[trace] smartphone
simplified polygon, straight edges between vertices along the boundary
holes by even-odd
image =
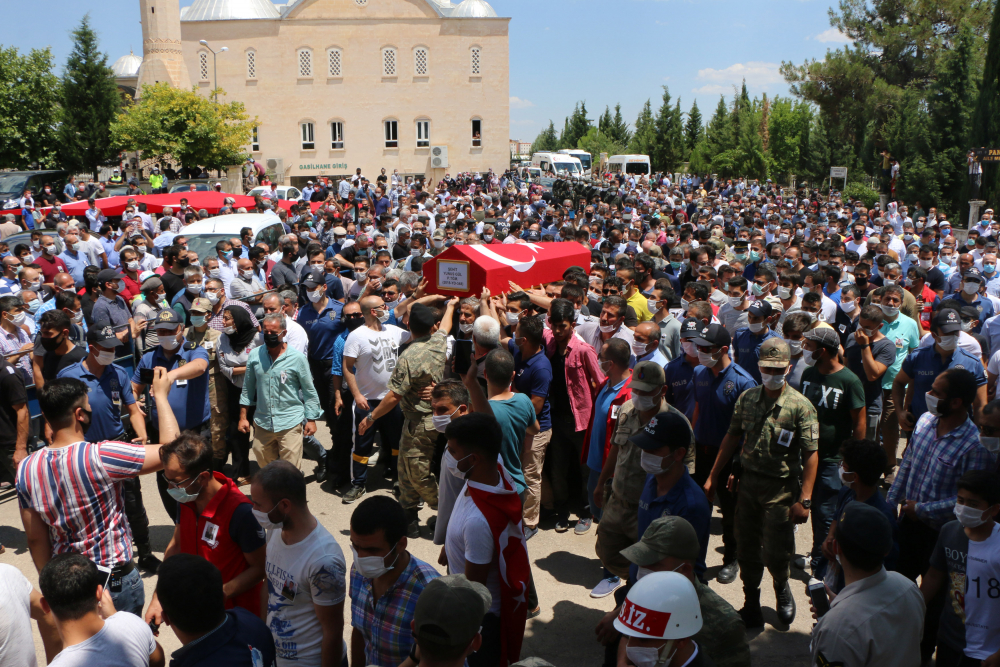
[[[826,590],[824,582],[814,578],[810,578],[808,585],[808,590],[813,606],[816,610],[817,618],[824,616],[830,609],[830,602]]]
[[[112,570],[104,566],[96,565],[99,572],[102,587],[107,590],[109,585],[110,579],[112,575]]]
[[[454,371],[460,375],[465,375],[468,371],[471,365],[470,360],[473,353],[473,342],[470,340],[455,340],[453,349]]]
[[[152,383],[154,376],[154,368],[139,368],[139,376],[141,384],[149,385]]]

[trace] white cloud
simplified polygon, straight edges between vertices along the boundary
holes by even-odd
[[[822,43],[851,43],[851,39],[836,28],[832,27],[811,38]]]
[[[744,63],[737,63],[723,69],[717,69],[709,68],[698,70],[698,78],[703,81],[723,85],[713,86],[707,85],[702,89],[694,92],[723,92],[730,89],[731,85],[740,86],[745,79],[748,88],[764,89],[773,84],[779,84],[785,82],[779,70],[780,64],[755,61]],[[711,87],[713,90],[704,90]]]
[[[692,89],[693,93],[701,95],[708,95],[727,94],[733,92],[733,86],[727,86],[714,84],[710,84],[701,87]]]
[[[515,109],[524,109],[536,106],[529,100],[524,99],[514,96],[509,96],[509,104],[510,108]]]

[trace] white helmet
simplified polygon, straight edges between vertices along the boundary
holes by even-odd
[[[698,597],[694,586],[686,576],[673,572],[652,572],[636,582],[628,594],[614,623],[614,627],[624,635],[647,639],[680,639],[692,637],[701,630],[703,623]]]

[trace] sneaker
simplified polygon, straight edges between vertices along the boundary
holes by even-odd
[[[352,485],[350,489],[342,495],[342,504],[352,504],[366,494],[366,489],[362,486],[358,486]]]
[[[592,518],[588,517],[579,519],[574,529],[575,535],[583,535],[587,533],[591,529],[593,522]]]
[[[595,598],[605,598],[626,583],[619,576],[613,576],[600,581],[590,593],[590,597]]]
[[[529,540],[538,533],[538,527],[532,527],[524,526],[524,533],[525,541]]]
[[[531,619],[535,618],[540,615],[540,606],[539,606],[529,611],[527,615],[527,619]]]
[[[568,518],[560,518],[556,520],[555,528],[556,533],[563,533],[569,531],[569,522]]]

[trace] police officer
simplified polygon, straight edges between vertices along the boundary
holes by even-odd
[[[748,316],[748,326],[737,329],[732,336],[732,343],[735,362],[750,374],[754,381],[759,384],[761,379],[757,363],[759,350],[764,341],[774,337],[781,337],[770,328],[775,313],[770,303],[765,300],[753,301],[747,310]]]
[[[130,425],[136,436],[132,441],[141,444],[148,443],[146,427],[126,372],[122,367],[113,363],[121,343],[109,321],[103,320],[94,323],[88,330],[89,353],[86,358],[61,370],[56,377],[78,379],[87,385],[92,419],[86,435],[87,442],[128,441],[121,417],[122,404],[128,408]],[[122,481],[125,511],[139,555],[138,563],[142,569],[155,573],[161,561],[152,552],[149,540],[149,522],[143,502],[139,478],[130,478]]]
[[[678,408],[689,420],[693,421],[695,407],[693,377],[695,370],[699,364],[697,353],[697,347],[692,340],[698,337],[704,323],[694,318],[686,318],[681,326],[680,335],[682,353],[668,363],[665,368],[666,390],[664,396],[668,402]]]
[[[951,368],[964,368],[976,376],[977,391],[973,407],[977,418],[985,405],[987,398],[987,379],[981,362],[957,345],[962,327],[961,317],[955,309],[947,308],[940,311],[931,322],[931,334],[935,343],[930,347],[919,347],[905,359],[893,382],[892,391],[894,405],[901,406],[899,422],[904,431],[912,431],[921,415],[927,411],[926,395],[937,376]],[[904,397],[910,394],[910,403],[906,404]]]
[[[695,407],[693,421],[696,444],[695,473],[694,478],[699,485],[704,485],[719,456],[719,448],[726,435],[736,402],[743,392],[758,385],[753,377],[742,367],[732,362],[728,354],[731,343],[730,333],[720,324],[701,325],[696,338],[690,339],[696,346],[700,366],[694,370],[693,380]],[[737,537],[734,530],[736,496],[723,484],[718,490],[724,545],[723,566],[717,576],[718,583],[728,584],[735,580],[739,567],[737,557]],[[725,461],[721,473],[724,479],[728,478],[732,469],[732,451]]]
[[[444,375],[448,346],[446,331],[438,331],[442,318],[438,311],[418,302],[410,308],[409,327],[414,340],[400,356],[387,385],[388,391],[385,397],[359,426],[359,434],[363,435],[381,417],[400,405],[405,420],[399,447],[398,476],[400,491],[400,502],[407,515],[407,536],[413,538],[419,537],[418,503],[422,498],[430,508],[436,511],[438,502],[438,488],[437,481],[430,469],[438,434],[433,424],[430,402],[420,396],[428,386],[440,382]],[[452,311],[458,300],[453,298],[447,306]]]
[[[795,604],[788,584],[789,566],[794,550],[794,526],[808,519],[818,462],[817,454],[819,431],[816,409],[808,400],[784,381],[790,365],[790,348],[784,340],[775,337],[761,345],[759,364],[766,384],[748,390],[737,399],[716,461],[704,487],[709,499],[730,482],[722,473],[743,437],[744,441],[740,458],[741,475],[731,483],[738,483],[736,530],[739,566],[744,587],[745,603],[740,613],[747,628],[763,627],[759,590],[765,562],[774,582],[777,616],[783,623],[790,624],[795,618]]]
[[[314,268],[304,275],[303,280],[307,301],[299,310],[296,320],[305,330],[309,341],[308,350],[308,360],[313,382],[320,400],[321,407],[327,415],[327,424],[330,429],[332,438],[336,438],[336,419],[334,419],[334,402],[331,393],[331,368],[333,361],[335,340],[346,329],[342,317],[344,305],[328,296],[326,275],[323,269]],[[316,474],[325,479],[327,472],[325,468]]]
[[[148,384],[142,380],[144,375],[157,366],[165,368],[172,386],[168,400],[177,420],[179,431],[191,430],[206,439],[210,437],[210,409],[208,387],[208,354],[204,348],[192,342],[185,342],[183,322],[178,314],[171,309],[160,311],[152,325],[156,330],[158,345],[143,355],[132,377],[132,390],[135,395],[143,394]],[[166,492],[167,484],[161,470],[157,475],[157,483],[164,506],[171,518],[176,522],[176,503]],[[148,430],[151,441],[159,442],[159,435],[155,425],[158,418],[155,403],[146,411],[152,421]]]

